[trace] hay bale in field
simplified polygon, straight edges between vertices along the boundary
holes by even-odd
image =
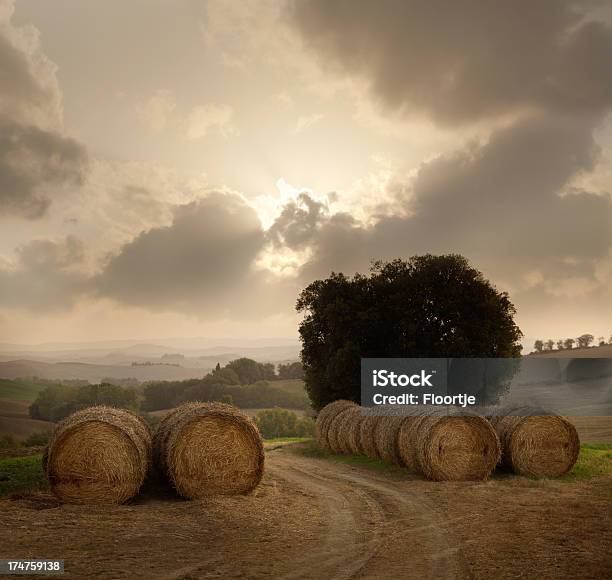
[[[501,467],[518,474],[536,477],[558,477],[570,471],[576,462],[580,449],[580,442],[576,427],[565,418],[540,409],[508,409],[505,414],[489,418],[499,437],[502,447]]]
[[[245,415],[232,406],[220,403],[187,403],[176,409],[163,419],[154,437],[154,451],[158,465],[180,495],[194,499],[214,495],[228,495],[248,493],[258,485],[263,475],[264,457],[262,438],[255,424]]]
[[[355,405],[345,410],[341,416],[341,423],[338,427],[338,431],[337,438],[339,447],[341,453],[350,454],[362,454],[359,439],[359,430],[362,417],[362,411],[360,406]]]
[[[346,448],[346,435],[345,431],[347,427],[346,420],[351,418],[351,412],[360,412],[360,407],[357,405],[349,405],[341,409],[330,418],[327,433],[327,437],[329,448],[333,453],[351,453]]]
[[[340,399],[332,402],[322,408],[317,417],[315,427],[315,438],[318,445],[325,449],[331,449],[329,444],[328,435],[328,431],[332,421],[336,415],[345,409],[352,406],[356,406],[356,404],[352,401]]]
[[[143,420],[129,411],[102,406],[96,406],[79,411],[59,422],[56,426],[43,456],[43,467],[53,493],[64,502],[83,504],[120,504],[132,498],[139,490],[150,468],[152,443],[150,429]]]
[[[374,436],[376,425],[381,418],[380,416],[368,415],[364,415],[359,425],[359,443],[363,454],[370,458],[375,459],[379,458]]]
[[[373,437],[377,455],[382,460],[398,465],[404,465],[398,447],[398,435],[404,418],[397,416],[381,416],[376,423],[374,429]]]
[[[406,466],[432,480],[442,481],[453,480],[483,480],[489,477],[499,460],[501,453],[500,443],[495,431],[484,417],[476,416],[423,416],[403,417],[397,440],[398,452],[402,461]]]

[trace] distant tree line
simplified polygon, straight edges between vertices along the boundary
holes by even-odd
[[[137,390],[107,383],[103,383],[96,385],[84,385],[80,386],[63,384],[54,384],[47,387],[39,393],[36,399],[29,407],[30,418],[50,421],[58,421],[77,410],[94,405],[104,405],[137,411],[139,407]]]
[[[222,367],[218,363],[215,369],[202,378],[177,381],[158,381],[145,383],[137,387],[115,385],[108,382],[95,385],[85,384],[50,384],[38,393],[37,397],[30,407],[29,413],[32,418],[50,421],[58,421],[75,411],[93,405],[105,405],[137,411],[146,412],[171,408],[188,401],[217,401],[232,404],[241,408],[261,408],[280,407],[305,410],[310,408],[308,398],[303,389],[290,389],[272,382],[282,377],[294,377],[301,368],[292,363],[280,365],[278,376],[273,364],[257,362],[247,358],[239,358]]]
[[[554,340],[553,339],[543,340],[539,339],[534,342],[534,352],[538,353],[556,350],[570,350],[574,348],[589,348],[595,341],[594,335],[587,333],[585,333],[576,338],[569,338]],[[599,346],[604,346],[607,344],[612,344],[612,336],[611,334],[607,342],[603,335],[598,338],[596,343]]]
[[[151,411],[170,408],[187,401],[218,401],[227,402],[241,408],[254,408],[281,407],[305,410],[309,408],[308,398],[303,390],[293,391],[275,385],[270,382],[283,378],[297,378],[301,370],[301,363],[291,363],[279,366],[278,376],[272,363],[259,363],[249,358],[241,358],[230,362],[222,368],[218,363],[214,370],[201,379],[191,379],[179,381],[161,381],[151,382],[144,385],[142,393],[143,397],[141,408],[146,411]]]

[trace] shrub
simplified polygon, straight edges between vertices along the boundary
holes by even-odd
[[[50,433],[46,431],[41,431],[43,432],[38,432],[30,434],[24,441],[23,444],[26,446],[42,446],[47,445],[48,441],[49,441]]]
[[[255,416],[255,421],[263,437],[268,439],[272,438],[291,437],[309,437],[313,435],[314,431],[314,420],[309,417],[300,417],[295,413],[286,409],[275,408],[261,411]]]
[[[10,435],[6,434],[7,435],[0,435],[0,449],[10,449],[18,446],[18,444],[16,440]]]

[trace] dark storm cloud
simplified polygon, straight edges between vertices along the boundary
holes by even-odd
[[[187,310],[195,313],[216,310],[218,314],[225,308],[240,309],[240,304],[231,305],[234,295],[243,297],[257,292],[261,279],[252,271],[253,263],[264,244],[264,233],[256,212],[235,194],[214,193],[196,202],[177,207],[172,224],[143,232],[111,258],[103,271],[95,281],[95,285],[101,295],[113,298],[119,302],[151,309]]]
[[[328,274],[331,269],[349,271],[364,270],[371,259],[405,256],[425,252],[461,252],[498,278],[512,282],[535,270],[549,282],[581,278],[594,280],[597,261],[604,260],[612,248],[612,203],[610,197],[570,188],[573,178],[594,168],[600,152],[592,136],[612,104],[612,29],[601,22],[590,20],[580,11],[591,4],[550,0],[538,2],[438,1],[295,0],[287,13],[308,47],[318,54],[324,67],[348,76],[365,78],[373,96],[383,107],[409,114],[422,113],[442,127],[504,118],[505,127],[494,130],[486,143],[470,145],[422,164],[411,187],[395,195],[395,209],[368,228],[348,221],[320,223],[309,263],[301,270],[304,280]]]
[[[598,153],[589,127],[554,116],[523,121],[493,134],[487,144],[438,158],[422,166],[414,184],[414,217],[404,220],[399,219],[382,221],[377,228],[376,242],[383,246],[395,244],[400,240],[411,247],[451,250],[457,247],[472,255],[513,256],[532,259],[556,256],[602,257],[612,243],[611,198],[581,192],[560,196],[559,191],[578,172],[592,168]]]
[[[20,307],[35,311],[52,311],[69,309],[74,303],[78,296],[87,290],[88,282],[86,277],[77,270],[83,261],[84,253],[81,242],[73,237],[67,237],[63,242],[57,242],[46,240],[35,240],[17,249],[17,259],[13,267],[0,270],[0,305],[10,307]]]
[[[19,215],[30,219],[39,218],[44,214],[59,186],[78,185],[82,182],[87,163],[87,155],[84,147],[61,133],[61,97],[55,75],[55,67],[39,50],[37,38],[30,29],[18,29],[11,24],[12,4],[8,3],[0,12],[0,142],[0,215],[5,214]]]
[[[579,3],[560,0],[520,0],[509,2],[434,0],[294,0],[290,5],[288,16],[301,34],[305,46],[314,49],[324,65],[346,74],[365,78],[370,84],[373,95],[390,109],[422,111],[439,123],[450,125],[474,121],[533,108],[562,111],[571,114],[591,113],[605,109],[612,99],[612,36],[608,27],[599,21],[583,22],[581,13],[574,9]]]
[[[487,143],[437,158],[421,166],[413,185],[411,199],[398,198],[396,208],[409,210],[407,218],[399,215],[380,218],[371,228],[361,225],[345,214],[321,218],[317,225],[317,237],[303,243],[312,247],[312,259],[301,269],[301,278],[305,281],[328,274],[333,270],[351,273],[365,270],[372,259],[389,259],[421,253],[461,252],[489,273],[510,281],[534,269],[551,279],[579,276],[593,277],[597,260],[604,259],[612,247],[612,198],[580,191],[559,195],[560,189],[576,174],[593,166],[598,154],[589,126],[551,116],[527,120],[495,133]]]
[[[87,165],[87,156],[85,150],[78,142],[54,132],[41,130],[35,127],[0,120],[0,213],[21,215],[31,219],[42,217],[51,202],[49,191],[53,186],[64,185],[80,185],[83,181]]]

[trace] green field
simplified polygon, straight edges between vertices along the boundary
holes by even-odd
[[[47,384],[35,381],[36,380],[22,379],[13,380],[5,379],[0,379],[0,399],[16,400],[21,401],[34,401],[36,398],[39,392],[46,388]]]
[[[24,493],[43,490],[47,489],[47,483],[42,469],[41,454],[21,457],[12,457],[0,459],[0,497],[13,493]],[[588,481],[594,478],[612,475],[612,444],[588,444],[582,446],[578,461],[570,473],[560,478],[559,481],[570,482]],[[382,461],[356,455],[335,455],[316,446],[313,440],[301,438],[266,439],[266,444],[303,443],[292,450],[296,453],[310,457],[322,458],[364,468],[398,475],[407,473],[405,469]],[[504,478],[513,477],[503,473]]]
[[[612,444],[604,443],[600,444],[582,444],[579,457],[573,469],[567,474],[558,479],[566,482],[587,481],[593,478],[612,475]],[[309,440],[307,444],[295,448],[295,452],[310,457],[317,457],[374,470],[392,473],[407,473],[404,468],[379,460],[366,457],[362,455],[348,455],[334,454],[317,446],[313,440]],[[498,472],[501,477],[515,477],[509,473]]]
[[[4,496],[9,494],[18,492],[21,493],[42,490],[47,488],[47,483],[43,472],[41,459],[42,455],[38,454],[29,456],[0,459],[0,496]]]
[[[603,476],[612,474],[612,444],[606,443],[601,444],[586,444],[582,445],[578,460],[571,472],[561,478],[563,481],[580,481],[589,480],[594,477]]]

